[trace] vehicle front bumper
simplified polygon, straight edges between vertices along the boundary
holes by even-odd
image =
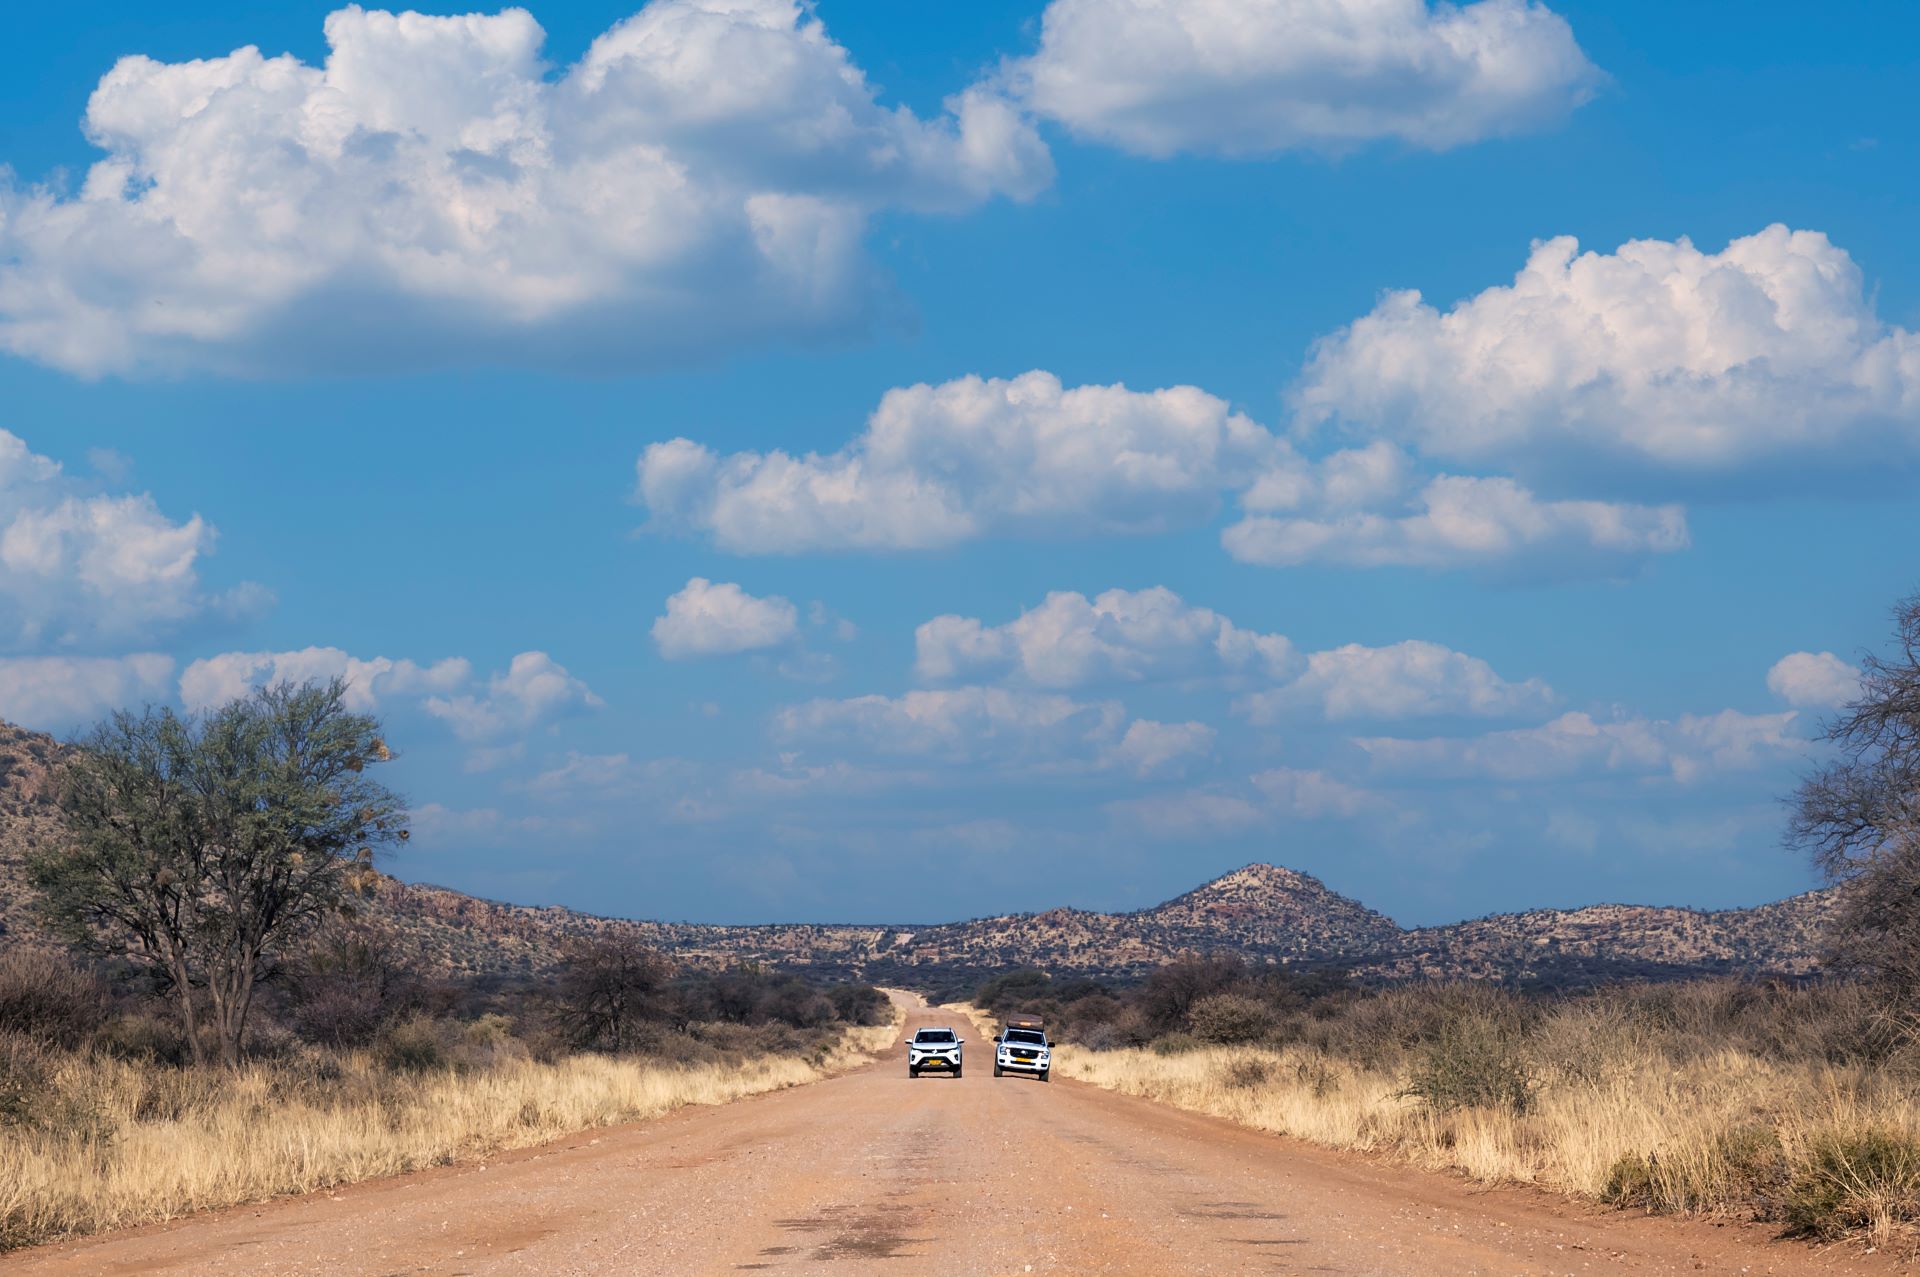
[[[1035,1073],[1048,1072],[1050,1067],[1050,1057],[1043,1056],[1034,1058],[1017,1058],[1011,1055],[1000,1055],[996,1061],[996,1066],[1005,1071],[1018,1071]]]
[[[911,1068],[922,1070],[934,1069],[943,1070],[960,1070],[962,1062],[961,1055],[957,1051],[950,1054],[939,1054],[935,1053],[919,1054],[910,1053],[909,1062]]]

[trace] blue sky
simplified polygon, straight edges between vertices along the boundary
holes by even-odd
[[[90,6],[29,12],[0,52],[0,479],[0,715],[64,734],[122,703],[204,704],[264,677],[342,672],[389,725],[418,832],[393,871],[503,898],[674,919],[931,919],[1058,904],[1137,908],[1254,858],[1297,866],[1409,923],[1608,898],[1716,906],[1756,903],[1813,885],[1779,841],[1780,803],[1893,600],[1911,589],[1920,394],[1920,285],[1905,250],[1917,192],[1910,6],[1692,5],[1079,0],[956,7],[656,0],[652,6],[557,5],[451,23],[296,5]]]

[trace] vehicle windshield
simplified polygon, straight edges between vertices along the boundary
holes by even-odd
[[[1046,1045],[1046,1040],[1044,1034],[1036,1030],[1020,1029],[1008,1029],[1004,1035],[1004,1041],[1011,1043],[1018,1043],[1038,1045]]]
[[[955,1039],[954,1033],[947,1029],[923,1029],[918,1032],[915,1040],[922,1043],[952,1043]]]

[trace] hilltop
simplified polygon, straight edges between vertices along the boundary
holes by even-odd
[[[1029,966],[1065,973],[1124,977],[1141,973],[1185,951],[1231,950],[1252,960],[1308,968],[1340,967],[1369,980],[1466,979],[1552,984],[1724,974],[1804,976],[1816,967],[1820,930],[1832,907],[1831,892],[1815,892],[1755,908],[1712,911],[1626,905],[1520,912],[1411,931],[1303,873],[1270,864],[1250,864],[1151,908],[1121,914],[1064,908],[917,927],[801,923],[735,926],[615,919],[560,908],[498,903],[439,887],[384,877],[366,908],[419,968],[452,977],[525,975],[555,964],[568,938],[597,934],[628,934],[696,966],[760,961],[862,979],[919,982]],[[45,736],[0,724],[0,941],[50,945],[31,917],[22,863],[26,851],[60,835],[50,782],[64,747]]]

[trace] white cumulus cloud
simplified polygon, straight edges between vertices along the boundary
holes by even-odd
[[[1882,464],[1890,453],[1910,460],[1920,448],[1920,335],[1879,320],[1857,264],[1822,233],[1775,225],[1707,254],[1685,239],[1629,241],[1613,253],[1582,252],[1568,236],[1539,243],[1511,285],[1490,288],[1442,312],[1411,291],[1390,293],[1373,311],[1318,345],[1294,394],[1303,423],[1336,420],[1349,430],[1399,439],[1431,457],[1524,466],[1567,457],[1599,458],[1671,475],[1732,471],[1766,464]]]
[[[194,661],[180,674],[179,697],[188,710],[210,709],[270,683],[344,679],[348,707],[367,713],[403,700],[448,723],[458,737],[469,742],[494,741],[604,703],[589,687],[542,651],[523,652],[513,657],[507,669],[491,675],[484,686],[476,686],[471,662],[463,658],[449,658],[427,664],[381,656],[361,659],[333,646],[279,652],[230,652]],[[487,770],[519,755],[511,746],[475,752],[469,770]]]
[[[1428,641],[1409,640],[1381,647],[1352,644],[1308,655],[1304,674],[1284,686],[1247,695],[1237,704],[1256,723],[1273,723],[1298,708],[1312,708],[1332,721],[1362,718],[1385,719],[1448,715],[1491,717],[1521,716],[1547,710],[1555,701],[1553,690],[1538,678],[1515,683],[1501,677],[1486,661]]]
[[[1007,64],[1006,74],[1030,106],[1079,134],[1157,158],[1184,151],[1253,156],[1299,147],[1339,150],[1382,138],[1437,150],[1496,135],[1535,130],[1562,117],[1589,97],[1603,78],[1580,49],[1567,22],[1541,4],[1520,0],[1430,5],[1427,0],[1052,0],[1042,15],[1040,47],[1033,56]]]
[[[0,719],[37,730],[63,731],[90,723],[117,709],[138,709],[142,703],[164,699],[175,663],[164,654],[146,653],[120,657],[38,657],[0,658]]]
[[[1190,605],[1164,586],[1138,591],[1111,589],[1092,599],[1072,591],[1051,592],[1043,603],[1000,626],[987,626],[980,619],[946,614],[920,625],[916,632],[916,670],[921,678],[944,681],[1016,673],[1025,681],[1040,687],[1072,688],[1104,683],[1175,680],[1243,674],[1271,680],[1291,673],[1298,662],[1290,642],[1283,636],[1244,630],[1210,608]]]
[[[32,452],[21,438],[0,429],[0,647],[46,650],[98,649],[132,641],[149,642],[159,634],[207,616],[240,616],[257,610],[271,598],[260,586],[248,584],[219,595],[206,593],[199,577],[200,560],[214,549],[215,529],[197,514],[179,522],[167,516],[149,494],[99,494],[68,478],[56,462]]]
[[[180,700],[190,710],[197,711],[216,707],[245,696],[257,687],[284,682],[302,683],[340,678],[346,683],[345,704],[360,713],[377,709],[384,697],[425,696],[453,691],[466,683],[472,674],[469,661],[451,657],[428,665],[385,657],[357,658],[339,648],[314,646],[303,649],[278,652],[231,652],[192,661],[181,674],[179,685]]]
[[[1363,738],[1355,742],[1369,754],[1373,768],[1384,774],[1436,779],[1486,779],[1507,782],[1564,780],[1597,775],[1668,776],[1683,783],[1714,773],[1741,770],[1802,755],[1807,744],[1791,732],[1797,713],[1750,715],[1728,709],[1712,715],[1685,715],[1672,721],[1637,718],[1598,720],[1586,713],[1569,712],[1541,726],[1463,738]]]
[[[1592,500],[1544,500],[1510,478],[1443,475],[1426,479],[1415,474],[1410,459],[1390,444],[1379,443],[1338,453],[1317,464],[1299,462],[1263,475],[1242,499],[1250,515],[1222,532],[1222,544],[1235,559],[1267,567],[1323,563],[1357,567],[1406,566],[1434,569],[1469,568],[1560,576],[1624,574],[1652,555],[1685,549],[1691,541],[1683,508],[1676,505],[1655,506]]]
[[[1118,770],[1145,776],[1210,753],[1216,732],[1202,722],[1166,723],[1131,718],[1116,700],[1082,701],[1056,693],[972,685],[960,688],[912,691],[899,696],[869,695],[843,699],[818,699],[778,710],[771,725],[775,739],[800,751],[827,751],[841,761],[856,756],[892,765],[905,758],[957,767],[1087,773]],[[788,768],[813,766],[796,753],[783,760]]]
[[[857,440],[834,454],[739,453],[723,457],[685,438],[652,445],[638,461],[638,494],[661,531],[709,533],[721,548],[748,553],[793,553],[825,549],[917,549],[955,544],[985,536],[1154,532],[1204,522],[1218,510],[1222,489],[1245,486],[1279,446],[1272,435],[1216,397],[1188,385],[1138,393],[1122,385],[1066,387],[1051,373],[1035,371],[1010,379],[962,378],[936,386],[924,384],[888,391]]]
[[[76,191],[0,186],[0,348],[85,374],[184,368],[270,372],[369,361],[398,365],[487,359],[542,363],[651,363],[765,340],[846,331],[871,321],[886,293],[860,245],[870,217],[883,210],[959,211],[999,194],[1027,199],[1052,181],[1052,160],[1019,107],[981,85],[952,96],[935,119],[881,104],[862,72],[802,0],[655,0],[599,36],[576,64],[556,70],[541,59],[544,31],[525,9],[447,17],[341,8],[324,21],[329,54],[319,66],[249,48],[184,63],[128,55],[101,80],[87,104],[85,134],[103,152]]]
[[[1108,758],[1114,764],[1144,776],[1162,771],[1170,764],[1190,758],[1204,758],[1211,750],[1217,734],[1212,727],[1199,722],[1165,723],[1142,719],[1131,722],[1118,744],[1110,751]]]
[[[670,659],[745,652],[782,646],[793,641],[798,633],[798,609],[788,600],[779,596],[755,597],[733,583],[715,583],[697,576],[666,601],[666,614],[656,619],[651,632],[662,655]]]
[[[491,676],[485,692],[430,697],[423,703],[427,712],[449,723],[458,737],[470,741],[483,741],[518,731],[525,731],[565,716],[604,705],[604,701],[545,652],[531,651],[514,655],[507,671]]]
[[[1766,681],[1769,690],[1795,708],[1838,708],[1854,700],[1860,692],[1860,671],[1830,652],[1796,652],[1783,657],[1770,668]]]
[[[818,699],[779,710],[773,724],[775,737],[788,743],[837,747],[872,756],[904,755],[933,757],[952,762],[1051,762],[1083,758],[1109,750],[1123,738],[1127,720],[1118,702],[1083,702],[1062,695],[983,687],[908,692],[898,697],[869,695],[845,699]]]
[[[1011,379],[971,377],[889,391],[859,437],[833,454],[739,453],[723,456],[684,437],[650,445],[637,463],[637,494],[657,532],[709,535],[721,548],[740,553],[930,549],[992,536],[1071,536],[1153,533],[1204,524],[1235,494],[1247,516],[1223,534],[1229,552],[1245,561],[1276,566],[1322,561],[1348,565],[1517,570],[1540,576],[1618,575],[1647,556],[1687,545],[1685,516],[1679,507],[1541,500],[1508,479],[1421,475],[1412,458],[1386,442],[1345,450],[1315,462],[1214,395],[1189,385],[1139,392],[1120,385],[1066,387],[1052,373],[1033,371]]]
[[[1251,688],[1235,704],[1257,723],[1268,724],[1301,710],[1334,720],[1449,715],[1504,717],[1543,713],[1555,703],[1552,689],[1536,678],[1514,683],[1499,676],[1486,661],[1431,642],[1412,640],[1378,648],[1354,644],[1310,654],[1301,653],[1285,635],[1244,629],[1212,609],[1190,604],[1164,586],[1137,591],[1111,589],[1091,599],[1072,590],[1049,593],[1044,602],[999,626],[961,615],[940,615],[916,630],[916,674],[933,682],[997,679],[1012,685],[1067,690],[1122,683],[1214,680]]]

